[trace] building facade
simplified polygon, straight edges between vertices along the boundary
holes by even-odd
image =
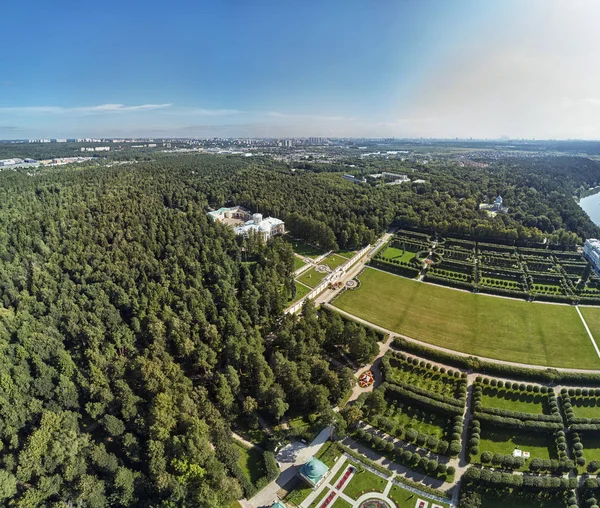
[[[584,245],[583,253],[585,258],[589,260],[595,272],[600,275],[600,241],[596,239],[587,239]]]

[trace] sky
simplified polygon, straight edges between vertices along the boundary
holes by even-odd
[[[3,3],[0,37],[0,139],[82,137],[291,137],[296,136],[485,138],[600,139],[600,0],[285,0],[109,1],[104,2],[28,0]]]

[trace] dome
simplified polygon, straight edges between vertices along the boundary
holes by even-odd
[[[328,468],[323,462],[313,457],[303,465],[300,471],[301,475],[315,485],[319,483],[319,482],[328,471]]]
[[[285,508],[285,504],[284,506],[281,502],[278,501],[274,503],[269,507],[272,508]]]

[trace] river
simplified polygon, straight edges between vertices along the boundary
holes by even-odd
[[[579,202],[579,204],[584,211],[589,215],[592,220],[596,225],[600,226],[600,192],[581,199]]]

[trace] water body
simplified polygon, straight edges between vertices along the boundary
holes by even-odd
[[[581,199],[579,202],[579,204],[582,208],[590,217],[594,223],[598,226],[600,226],[600,191],[599,193],[591,195]]]

